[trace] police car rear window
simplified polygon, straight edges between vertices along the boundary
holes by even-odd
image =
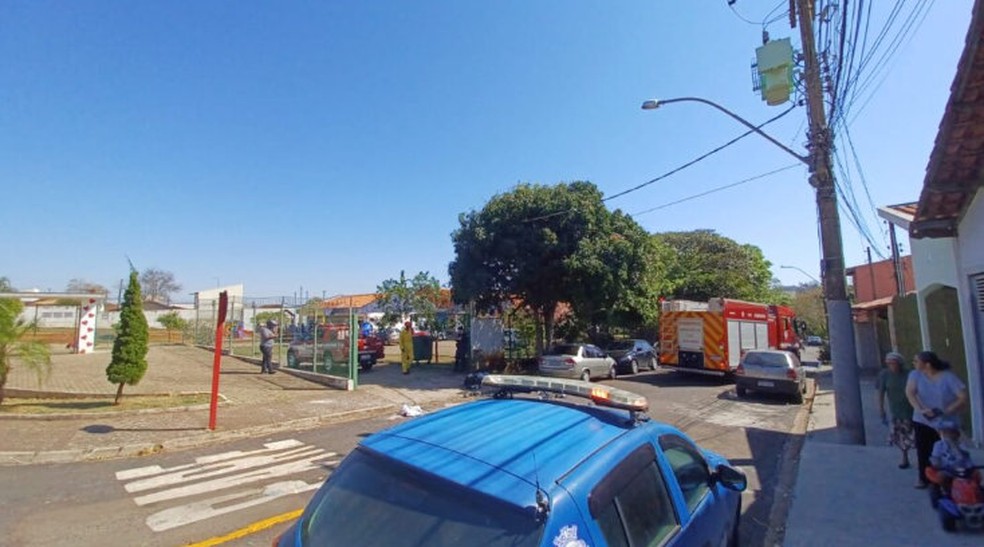
[[[543,531],[532,512],[513,506],[502,501],[364,450],[358,450],[349,456],[318,496],[307,518],[300,524],[305,545],[338,545],[366,547],[400,545],[454,546],[463,545],[515,546],[521,547],[538,545]]]

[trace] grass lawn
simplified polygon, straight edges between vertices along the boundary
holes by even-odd
[[[0,407],[0,414],[35,414],[86,413],[119,412],[144,409],[157,409],[181,407],[208,403],[210,399],[210,394],[203,394],[139,396],[127,396],[125,393],[120,405],[113,405],[113,396],[101,398],[67,399],[63,398],[53,399],[6,398],[4,402]]]

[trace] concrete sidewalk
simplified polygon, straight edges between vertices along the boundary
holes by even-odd
[[[887,443],[888,427],[881,424],[878,416],[873,378],[862,379],[862,396],[867,446],[838,445],[831,372],[819,376],[806,440],[801,453],[793,497],[786,525],[784,546],[838,545],[843,546],[984,546],[984,533],[961,531],[951,534],[943,531],[930,504],[927,491],[916,489],[915,452],[911,450],[912,469],[899,470],[900,452]],[[975,463],[984,464],[984,451],[972,450]]]
[[[218,410],[216,431],[208,430],[208,405],[183,409],[29,416],[0,413],[0,465],[65,462],[137,456],[263,434],[314,427],[333,422],[395,414],[405,403],[431,409],[464,401],[463,374],[450,373],[450,367],[439,365],[418,365],[410,375],[401,375],[400,366],[381,362],[369,372],[360,375],[360,388],[351,392],[329,388],[281,371],[273,375],[259,374],[259,366],[227,355],[222,360],[220,392],[224,399]],[[55,355],[51,375],[40,388],[34,375],[24,367],[14,367],[7,381],[7,404],[16,404],[16,397],[36,393],[48,396],[114,396],[116,388],[106,381],[105,370],[111,355],[107,352],[84,355]],[[138,385],[125,387],[124,397],[150,394],[207,393],[211,390],[212,352],[189,346],[157,346],[150,348],[148,372]]]

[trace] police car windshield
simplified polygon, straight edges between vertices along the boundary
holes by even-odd
[[[462,545],[523,546],[539,545],[543,525],[537,521],[530,510],[524,510],[477,492],[431,476],[426,477],[394,461],[357,449],[334,474],[313,502],[308,515],[300,525],[304,545],[356,545],[364,547],[403,545],[452,546]]]

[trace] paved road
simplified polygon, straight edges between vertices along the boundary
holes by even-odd
[[[225,445],[136,459],[67,465],[0,468],[0,491],[4,492],[0,518],[0,530],[5,530],[5,540],[18,545],[90,545],[99,544],[180,545],[220,536],[262,520],[303,507],[315,489],[362,437],[405,418],[392,417],[343,424],[323,429],[241,441]],[[744,495],[743,545],[761,545],[768,522],[780,455],[799,407],[777,398],[735,399],[733,385],[711,378],[657,371],[605,382],[644,394],[651,400],[651,417],[677,425],[704,446],[722,453],[748,472],[751,487]],[[234,541],[227,545],[267,545],[287,525],[278,525]]]

